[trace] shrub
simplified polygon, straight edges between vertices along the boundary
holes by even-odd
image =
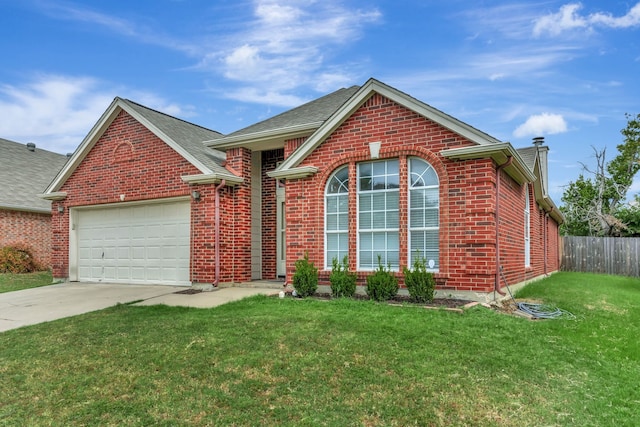
[[[348,259],[346,255],[340,263],[335,256],[332,260],[332,271],[329,277],[330,284],[333,297],[351,297],[354,295],[356,287],[356,274],[348,271]]]
[[[17,274],[34,272],[39,270],[39,266],[33,256],[30,248],[25,244],[18,243],[6,246],[0,249],[0,273],[10,273]]]
[[[390,268],[386,269],[382,264],[380,255],[378,255],[378,267],[374,274],[367,277],[367,283],[366,294],[372,299],[376,301],[386,301],[391,299],[398,293],[398,279],[391,273]]]
[[[406,267],[403,268],[403,272],[405,280],[405,285],[413,302],[424,303],[433,301],[435,285],[435,279],[432,273],[427,271],[426,266],[426,259],[418,253],[413,265],[413,269],[410,270]]]
[[[307,252],[305,252],[304,258],[300,259],[295,262],[295,272],[293,276],[293,286],[297,294],[302,297],[313,295],[317,289],[318,283],[318,271],[312,262],[309,261]]]

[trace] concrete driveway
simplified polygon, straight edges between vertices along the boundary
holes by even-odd
[[[102,284],[77,283],[64,283],[0,294],[0,332],[25,326],[77,315],[110,307],[120,303],[140,302],[135,305],[152,305],[163,304],[167,305],[206,308],[212,307],[253,295],[260,294],[271,295],[279,292],[271,288],[225,288],[189,295],[175,293],[189,288],[160,285]]]

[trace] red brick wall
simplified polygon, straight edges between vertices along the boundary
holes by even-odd
[[[263,279],[272,279],[276,278],[277,274],[276,264],[277,260],[277,250],[276,245],[277,241],[276,202],[276,189],[277,181],[267,175],[267,172],[274,170],[279,162],[284,159],[284,149],[265,151],[262,154],[262,260],[262,275]]]
[[[324,191],[327,180],[336,169],[345,164],[350,164],[350,193],[349,256],[351,269],[356,270],[357,220],[355,216],[356,196],[356,162],[370,160],[368,142],[381,141],[380,159],[398,158],[400,163],[400,181],[406,183],[407,157],[418,156],[429,162],[435,168],[440,180],[440,270],[437,276],[440,289],[481,292],[490,292],[494,289],[496,276],[496,166],[492,160],[449,161],[439,154],[442,150],[473,145],[470,141],[431,121],[379,95],[375,94],[304,160],[301,166],[316,166],[319,172],[310,178],[287,181],[287,282],[291,281],[295,261],[308,252],[310,259],[321,269],[321,284],[328,284],[328,271],[322,271],[324,264]],[[532,267],[528,272],[524,267],[524,188],[502,171],[500,234],[501,261],[510,284],[544,273],[539,234],[542,224],[532,225],[532,241],[539,242],[531,247]],[[400,266],[407,264],[406,187],[401,186]],[[548,239],[548,259],[553,258],[551,246],[557,249],[557,226],[550,226],[549,235],[556,233],[556,237]],[[285,144],[285,156],[290,154],[299,141],[291,141]],[[363,284],[367,273],[359,273],[359,283]],[[557,262],[553,265],[548,262],[549,271],[557,270]],[[533,216],[537,215],[536,203],[531,203]]]
[[[49,268],[51,265],[51,222],[52,218],[50,214],[46,214],[11,210],[0,210],[0,247],[18,243],[23,243],[31,248],[33,256],[38,264],[44,268]]]
[[[66,200],[53,202],[52,263],[54,277],[68,277],[69,261],[69,208],[79,206],[120,203],[120,195],[125,195],[125,202],[190,195],[193,188],[181,180],[181,176],[199,174],[200,171],[123,110],[114,120],[59,191],[67,192]],[[211,236],[213,185],[200,185],[196,188],[202,193],[202,201],[191,203],[192,217],[192,281],[211,281],[214,262]],[[65,206],[64,214],[59,214],[56,207],[60,204]]]
[[[224,207],[225,225],[223,232],[225,243],[225,250],[223,258],[225,281],[244,282],[251,280],[251,150],[244,148],[234,148],[227,151],[227,165],[245,179],[243,183],[234,187],[229,193],[230,197]]]

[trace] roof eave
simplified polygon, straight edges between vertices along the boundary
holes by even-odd
[[[243,147],[251,149],[259,149],[263,150],[267,149],[282,148],[285,140],[310,135],[320,127],[323,122],[315,122],[305,124],[239,135],[226,137],[203,142],[206,146],[220,150],[227,150],[232,148]]]
[[[317,167],[309,166],[302,167],[292,168],[284,170],[274,170],[266,173],[269,177],[277,179],[295,179],[304,178],[308,177],[317,173],[318,169]]]
[[[35,207],[31,207],[18,205],[9,204],[0,205],[0,210],[5,210],[16,211],[36,213],[45,214],[51,214],[51,209]]]
[[[224,180],[227,186],[233,186],[241,184],[244,182],[244,178],[236,176],[231,174],[212,173],[210,174],[188,175],[180,177],[183,181],[189,184],[218,184]]]
[[[522,158],[509,142],[503,142],[501,143],[486,145],[480,145],[443,150],[440,154],[444,157],[453,160],[469,160],[485,158],[490,158],[495,161],[498,166],[505,165],[510,157],[514,159],[511,165],[506,167],[505,171],[520,184],[527,182],[532,182],[536,181],[536,177],[533,173],[526,165]]]
[[[55,201],[59,201],[65,199],[67,196],[67,192],[47,192],[43,194],[38,194],[38,197],[46,200]]]

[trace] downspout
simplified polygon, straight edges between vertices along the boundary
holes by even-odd
[[[509,156],[506,163],[499,165],[496,169],[497,176],[496,179],[496,206],[495,213],[496,235],[496,241],[495,245],[496,249],[496,267],[495,278],[494,291],[499,293],[500,295],[505,296],[505,292],[501,291],[500,286],[500,276],[501,272],[500,257],[499,225],[500,217],[500,205],[501,183],[501,171],[505,168],[511,165],[513,161],[513,157]]]
[[[220,189],[226,185],[226,180],[222,179],[219,185],[215,187],[215,194],[214,199],[215,203],[214,224],[214,244],[215,266],[215,275],[214,286],[217,287],[219,283],[220,273],[220,193]]]

